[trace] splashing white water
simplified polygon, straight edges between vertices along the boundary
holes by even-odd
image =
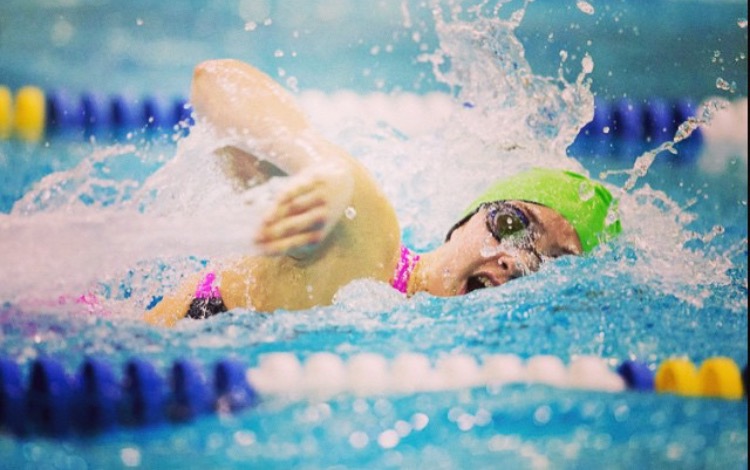
[[[436,245],[470,200],[496,179],[536,165],[586,172],[578,161],[566,156],[566,149],[594,113],[588,78],[594,67],[594,58],[583,56],[578,77],[570,83],[564,78],[561,65],[557,78],[534,75],[515,32],[529,2],[503,19],[498,13],[509,2],[498,2],[489,17],[481,13],[487,2],[464,12],[454,4],[447,20],[439,2],[432,2],[440,48],[418,59],[432,64],[435,77],[450,87],[451,93],[419,96],[409,94],[364,96],[343,92],[330,96],[315,92],[302,93],[300,100],[322,132],[358,157],[374,174],[397,209],[407,239],[413,248],[426,249]],[[100,173],[139,150],[132,146],[114,146],[95,151],[76,168],[48,176],[18,202],[10,215],[0,215],[0,246],[6,267],[0,289],[3,302],[33,296],[81,293],[104,283],[110,286],[140,267],[140,261],[182,259],[189,257],[218,259],[254,253],[251,241],[258,220],[283,178],[248,192],[237,192],[224,176],[212,152],[223,145],[199,125],[177,146],[176,155],[142,184],[129,179],[115,182]],[[727,254],[685,247],[688,242],[705,236],[685,229],[694,218],[664,193],[635,185],[649,170],[658,153],[675,145],[670,142],[640,158],[628,173],[631,180],[622,189],[610,187],[619,198],[618,212],[626,229],[619,245],[633,247],[639,262],[602,267],[625,273],[697,304],[704,296],[684,288],[728,282],[726,272],[731,265]],[[175,280],[150,279],[147,272],[133,289],[141,291],[134,310],[142,310],[147,298]],[[371,289],[375,298],[372,305],[382,305],[382,291]],[[691,120],[680,129],[688,134],[696,123]],[[704,263],[712,269],[698,269]]]
[[[85,292],[104,279],[120,276],[139,261],[191,256],[217,259],[254,253],[252,240],[260,218],[267,209],[283,177],[258,188],[241,192],[236,191],[222,173],[212,152],[222,144],[203,128],[197,127],[177,148],[176,156],[140,185],[135,180],[114,181],[100,176],[122,159],[132,157],[136,147],[115,145],[95,152],[71,170],[51,174],[44,178],[16,204],[9,215],[0,215],[0,246],[3,254],[5,282],[0,283],[0,294],[5,301],[27,297],[74,295]]]

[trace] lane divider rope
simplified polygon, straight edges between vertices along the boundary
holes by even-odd
[[[120,427],[147,427],[166,422],[185,422],[209,413],[232,413],[258,404],[261,398],[325,399],[338,395],[373,396],[468,389],[476,387],[499,387],[516,383],[608,392],[632,391],[665,393],[684,396],[738,400],[747,394],[748,366],[741,372],[734,360],[724,357],[714,357],[704,360],[699,368],[688,359],[674,358],[664,361],[655,372],[645,363],[629,360],[622,362],[614,371],[603,358],[591,356],[576,357],[567,366],[559,357],[543,355],[524,360],[514,355],[492,355],[483,358],[480,365],[473,356],[461,354],[446,355],[432,364],[428,356],[411,353],[400,354],[391,360],[377,354],[358,354],[345,361],[337,354],[315,353],[302,362],[292,353],[261,354],[257,367],[248,368],[235,359],[218,360],[207,375],[198,363],[183,359],[174,361],[165,379],[150,362],[135,357],[124,365],[122,377],[118,378],[110,366],[99,359],[86,359],[74,376],[69,376],[58,361],[48,358],[34,360],[25,381],[20,367],[12,360],[0,358],[0,430],[20,436],[39,434],[57,437],[71,434],[92,435]]]

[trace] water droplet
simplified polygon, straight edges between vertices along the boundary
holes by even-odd
[[[720,77],[716,79],[716,87],[719,89],[723,90],[728,91],[731,93],[735,93],[737,89],[737,87],[736,82],[729,82]]]
[[[348,206],[345,211],[345,215],[347,219],[352,220],[357,216],[357,212],[355,208],[351,206]]]
[[[378,442],[381,447],[385,449],[389,449],[393,448],[397,446],[400,440],[397,432],[393,430],[387,430],[380,434],[378,438]]]
[[[712,241],[718,236],[724,234],[725,230],[724,226],[719,225],[715,225],[709,233],[702,237],[702,241],[705,243],[708,243]]]
[[[490,237],[490,240],[487,240],[482,246],[480,250],[480,255],[485,258],[491,258],[497,255],[500,251],[500,247],[493,243],[494,239]]]
[[[248,21],[250,22],[245,23],[244,30],[247,31],[252,31],[256,30],[258,26],[256,22],[252,21]]]
[[[394,429],[398,434],[402,438],[408,436],[412,430],[412,426],[407,422],[403,420],[399,420],[394,424]]]
[[[609,134],[610,130],[610,127],[609,126],[605,126],[602,130],[603,133],[605,134]]]
[[[594,62],[592,57],[588,54],[586,54],[582,60],[582,72],[585,74],[589,74],[593,72],[594,68]]]
[[[619,215],[617,211],[615,210],[609,210],[607,214],[605,221],[606,225],[608,226],[613,224],[619,220]]]
[[[429,423],[429,418],[426,414],[420,413],[415,413],[411,418],[411,423],[415,431],[420,431],[424,429]]]
[[[127,467],[136,467],[140,466],[141,462],[141,453],[139,449],[135,447],[127,447],[120,450],[120,457],[123,463]]]
[[[689,137],[693,132],[700,124],[698,120],[693,117],[691,117],[679,126],[674,138],[675,143],[682,141]]]
[[[349,442],[351,446],[357,449],[361,449],[367,446],[369,439],[366,433],[359,431],[355,431],[357,432],[352,433],[349,438]]]
[[[293,76],[290,76],[286,81],[287,86],[293,91],[295,92],[299,91],[299,86],[298,88],[299,83],[297,78]]]
[[[237,431],[234,435],[234,441],[241,446],[245,447],[253,445],[257,441],[254,433],[250,431]]]
[[[747,28],[747,26],[748,22],[746,18],[739,18],[737,21],[738,26],[743,29]]]
[[[137,26],[143,26],[144,22],[145,21],[141,18],[137,18],[136,21]]]
[[[589,3],[583,0],[579,0],[576,5],[578,9],[584,13],[590,15],[594,15],[595,11],[594,7]]]
[[[552,415],[552,409],[548,406],[544,405],[539,407],[534,413],[533,417],[535,424],[540,425],[544,425],[550,422]]]
[[[587,201],[594,197],[595,193],[594,187],[586,182],[582,182],[579,187],[579,196],[582,201]]]
[[[282,50],[278,49],[274,52],[274,57],[279,58],[283,57],[284,56],[284,52]]]

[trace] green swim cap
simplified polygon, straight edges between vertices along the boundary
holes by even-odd
[[[578,235],[584,252],[589,252],[602,241],[610,239],[622,231],[619,219],[607,224],[607,217],[613,198],[610,192],[601,184],[575,172],[554,169],[534,168],[509,178],[498,181],[468,207],[463,218],[468,217],[478,210],[482,204],[505,200],[518,200],[540,204],[555,210],[571,223]]]

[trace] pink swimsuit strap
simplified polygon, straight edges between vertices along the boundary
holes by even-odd
[[[212,271],[207,273],[199,283],[196,289],[194,296],[199,299],[216,298],[220,298],[221,296],[219,286],[214,284],[216,277],[215,273]]]
[[[406,247],[402,245],[400,252],[400,258],[395,270],[393,278],[391,282],[392,287],[403,293],[407,293],[409,280],[414,269],[420,257],[418,254],[412,252]]]

